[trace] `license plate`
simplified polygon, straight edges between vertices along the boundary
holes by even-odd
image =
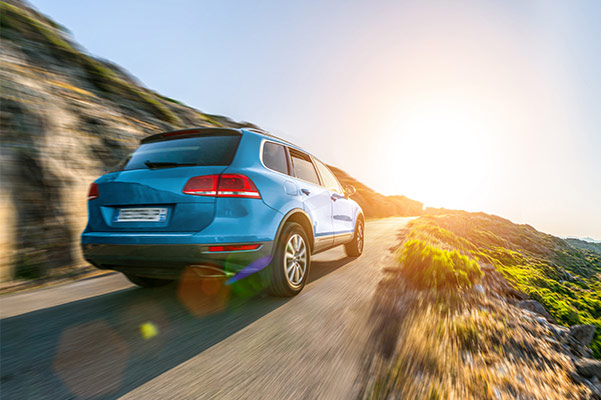
[[[166,220],[168,209],[166,208],[123,208],[117,210],[114,220],[116,222],[163,222]]]

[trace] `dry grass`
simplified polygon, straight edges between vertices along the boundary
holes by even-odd
[[[397,277],[383,282],[377,297],[379,304],[373,315],[375,326],[372,349],[376,349],[366,365],[370,375],[363,398],[368,399],[396,398],[401,399],[501,399],[505,398],[552,399],[585,399],[590,393],[588,388],[573,381],[570,375],[575,371],[569,356],[549,339],[552,335],[547,328],[522,311],[499,299],[471,290],[463,293],[460,302],[455,298],[444,298],[427,291],[415,291],[408,288]],[[395,328],[383,329],[384,325]]]

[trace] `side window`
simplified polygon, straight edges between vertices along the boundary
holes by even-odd
[[[322,178],[324,186],[329,190],[337,192],[343,194],[342,189],[337,179],[333,174],[327,167],[327,166],[318,160],[314,160],[316,165]]]
[[[263,149],[263,161],[266,167],[284,174],[289,174],[288,168],[288,164],[284,146],[271,142],[265,142]]]
[[[297,151],[293,149],[290,149],[290,153],[292,162],[292,166],[296,177],[303,180],[307,181],[316,185],[320,185],[319,179],[317,173],[313,164],[310,157],[306,154]]]

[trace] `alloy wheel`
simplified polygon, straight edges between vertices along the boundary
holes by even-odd
[[[284,257],[284,265],[286,277],[290,285],[294,287],[299,287],[302,283],[306,273],[307,267],[307,248],[303,238],[300,234],[296,233],[291,236],[286,245]]]

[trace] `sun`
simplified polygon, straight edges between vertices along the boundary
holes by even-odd
[[[468,208],[475,198],[483,197],[478,188],[487,179],[491,179],[495,168],[494,161],[496,155],[484,122],[485,115],[472,105],[449,100],[428,102],[405,109],[397,114],[386,128],[383,136],[387,145],[383,147],[384,153],[382,159],[387,171],[397,171],[396,190],[418,199],[430,206],[456,208]]]

